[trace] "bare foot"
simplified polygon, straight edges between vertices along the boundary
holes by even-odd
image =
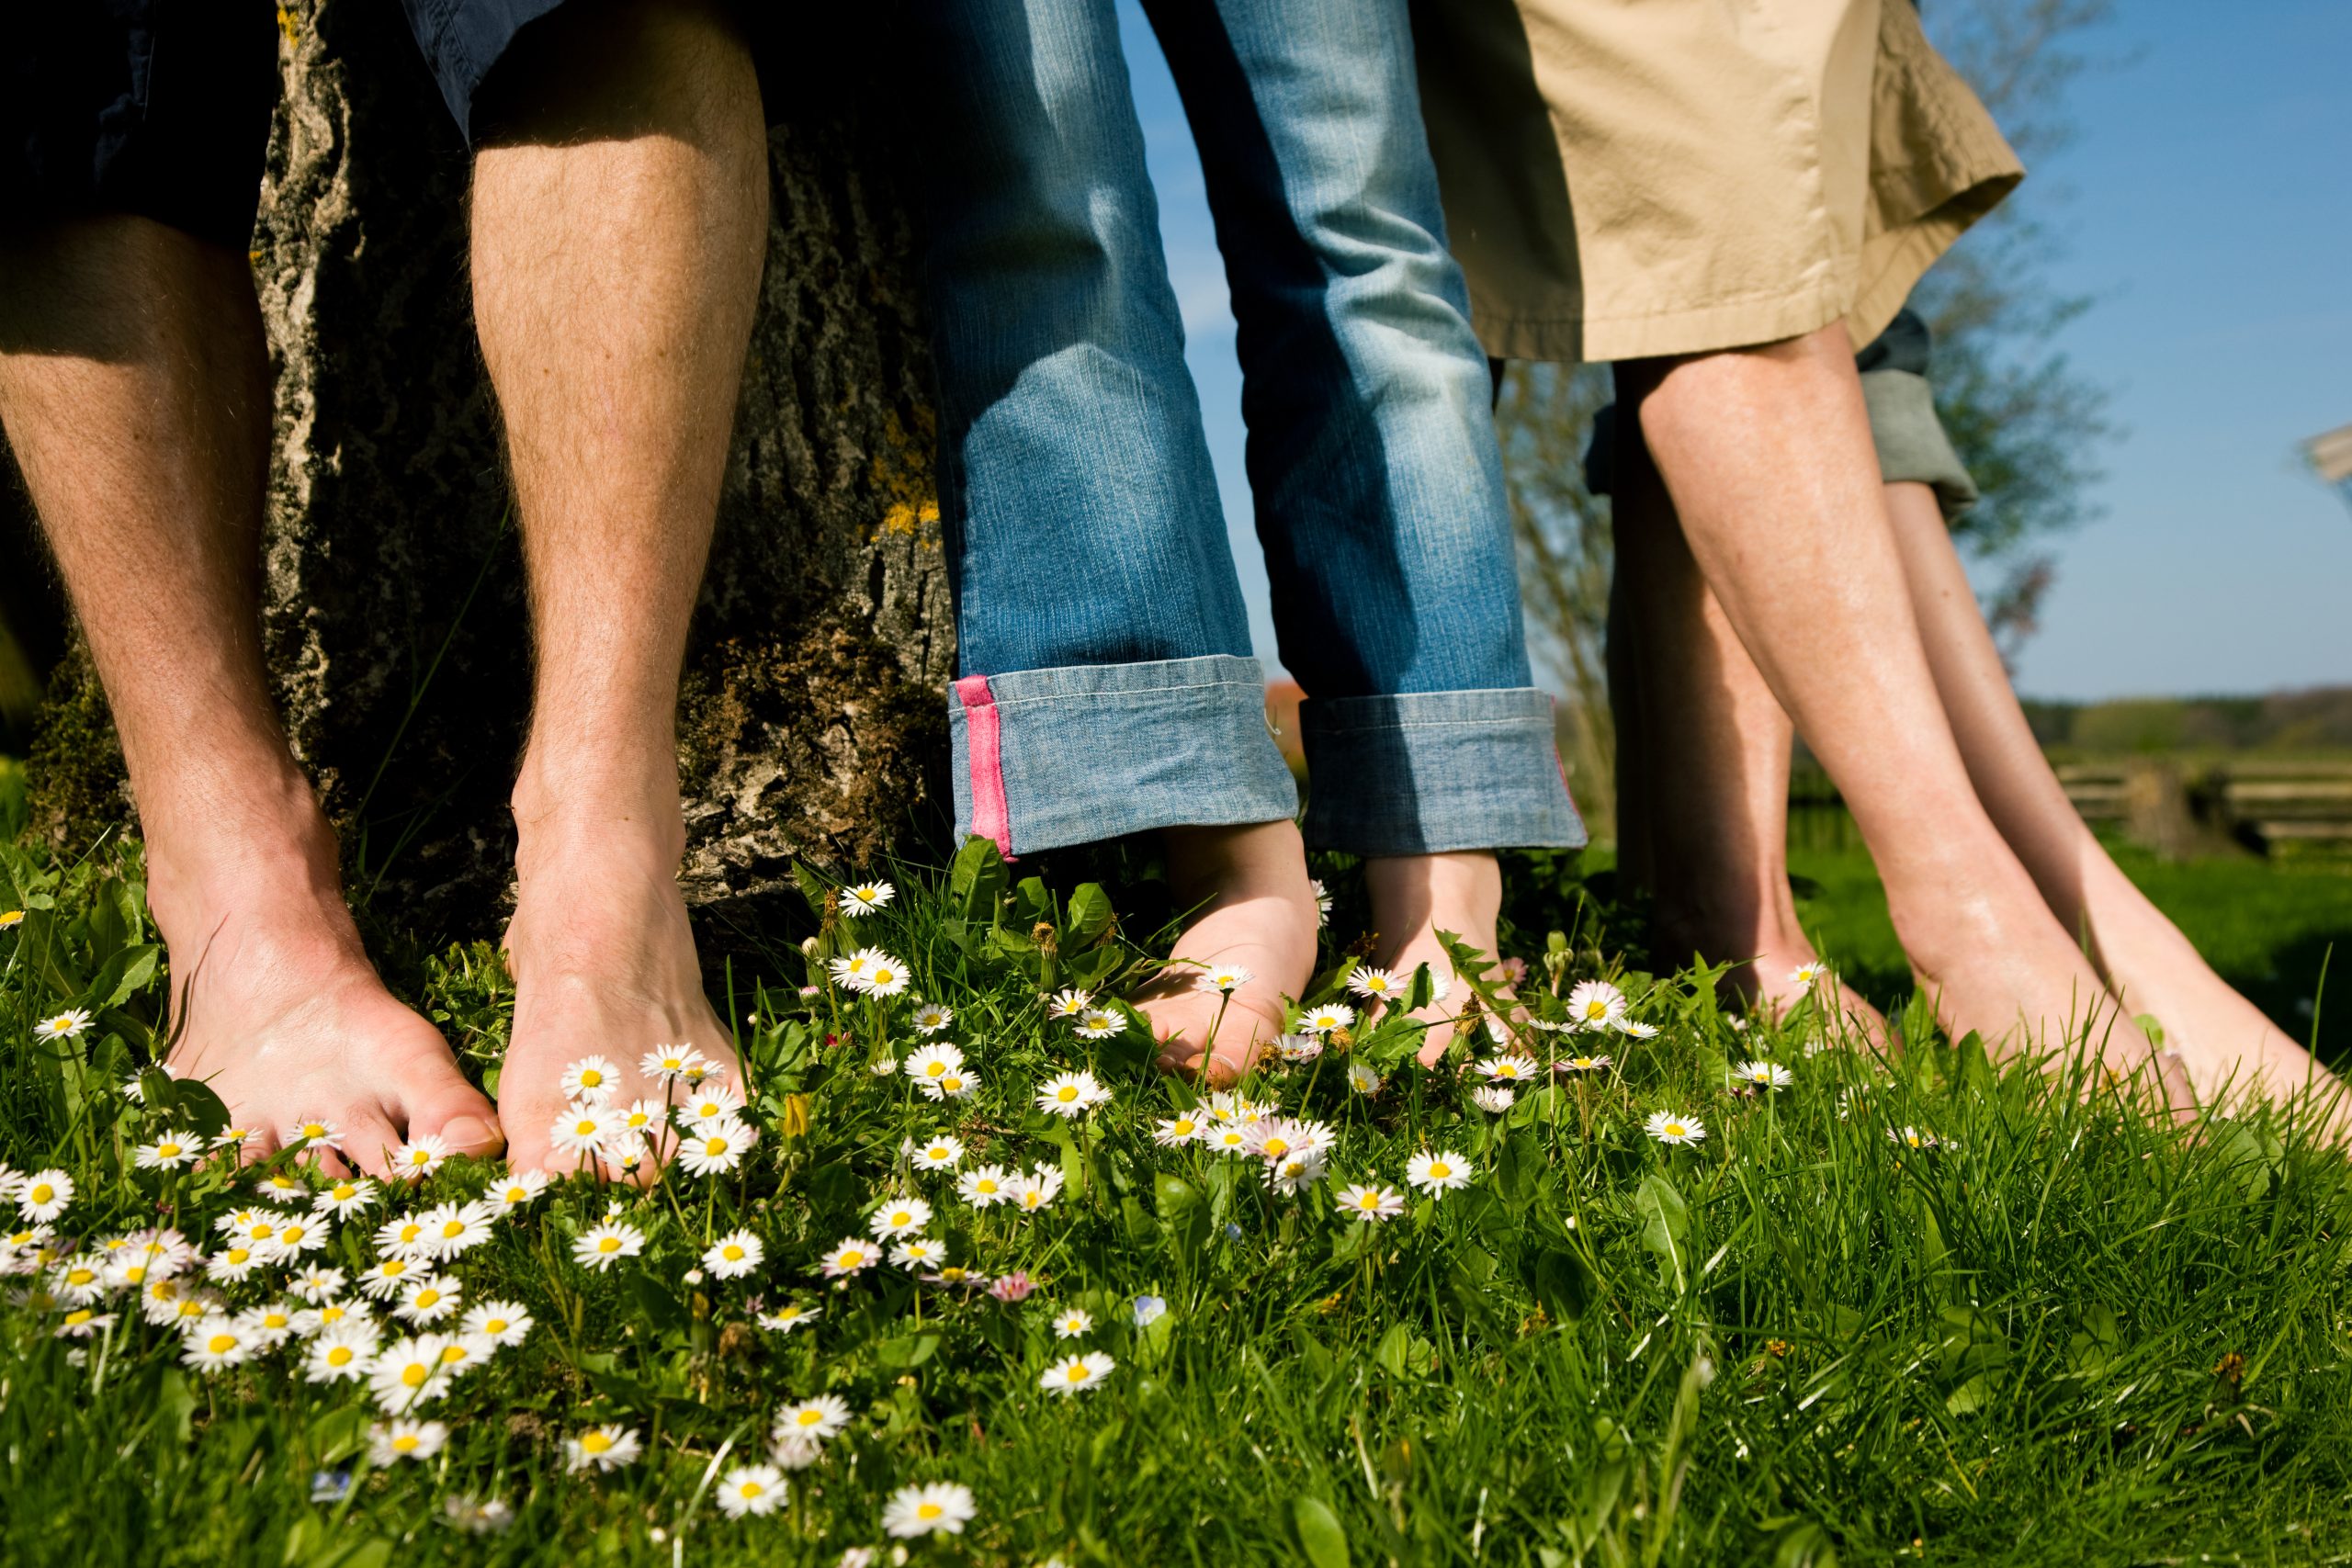
[[[310,1144],[328,1174],[389,1174],[389,1153],[407,1140],[436,1135],[456,1153],[494,1155],[502,1141],[490,1102],[461,1076],[447,1042],[430,1023],[390,996],[376,974],[340,893],[334,840],[303,781],[288,780],[274,804],[258,788],[248,802],[277,824],[265,840],[242,842],[228,855],[183,854],[161,839],[150,841],[151,904],[171,955],[175,1014],[187,1024],[167,1064],[173,1074],[202,1079],[225,1101],[234,1125],[256,1130],[246,1155],[256,1158],[278,1148],[287,1129],[317,1119],[336,1131]]]
[[[1134,998],[1159,1044],[1158,1066],[1170,1073],[1203,1076],[1213,1088],[1235,1082],[1282,1030],[1285,997],[1296,998],[1313,978],[1318,917],[1297,826],[1285,821],[1234,827],[1179,827],[1162,831],[1170,880],[1180,904],[1198,910],[1173,945],[1174,964]],[[1250,977],[1227,996],[1198,989],[1200,977],[1222,967],[1247,970]]]
[[[1810,998],[1819,1011],[1826,1045],[1885,1053],[1893,1043],[1884,1015],[1851,989],[1819,960],[1809,942],[1800,934],[1776,936],[1752,961],[1731,971],[1725,982],[1740,995],[1750,1009],[1776,1021],[1784,1017],[1802,1001]]]
[[[563,1078],[573,1064],[596,1055],[610,1065],[611,1081],[595,1087],[616,1111],[643,1100],[660,1107],[685,1095],[641,1070],[644,1056],[658,1046],[692,1047],[714,1065],[705,1087],[741,1087],[730,1034],[707,999],[676,872],[685,842],[675,790],[633,811],[614,805],[614,791],[576,789],[586,804],[540,807],[533,791],[520,784],[516,790],[518,898],[503,945],[517,987],[514,1029],[499,1080],[499,1107],[512,1166],[557,1173],[587,1168],[649,1180],[677,1144],[673,1132],[632,1172],[624,1157],[647,1147],[644,1137],[616,1130],[602,1160],[557,1147],[553,1134],[559,1117],[576,1098]]]
[[[1496,954],[1501,891],[1499,864],[1490,852],[1367,858],[1363,867],[1374,927],[1379,936],[1374,962],[1406,981],[1425,962],[1442,995],[1415,1015],[1436,1021],[1428,1032],[1419,1057],[1424,1066],[1435,1065],[1453,1041],[1455,1018],[1470,998],[1435,933],[1444,930],[1489,957]]]
[[[2006,919],[1994,916],[1988,899],[1951,897],[1925,909],[1894,908],[1896,930],[1913,961],[1915,980],[1935,1005],[1939,1023],[1955,1041],[1973,1031],[1996,1057],[2028,1053],[2069,1054],[2086,1049],[2099,1059],[2113,1081],[2141,1085],[2162,1095],[2177,1115],[2193,1113],[2197,1100],[2183,1063],[2175,1052],[2158,1053],[2106,989],[2103,980],[2036,896],[2029,905],[2014,902]]]
[[[2166,1049],[2179,1053],[2199,1100],[2238,1105],[2261,1097],[2283,1103],[2306,1092],[2332,1139],[2352,1144],[2352,1112],[2343,1082],[2216,974],[2177,927],[2110,865],[2088,888],[2098,957],[2128,1013],[2154,1015],[2163,1030]]]

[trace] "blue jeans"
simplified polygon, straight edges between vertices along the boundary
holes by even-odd
[[[1262,823],[1296,813],[1295,787],[1272,739],[1169,276],[1112,0],[935,0],[920,7],[930,164],[928,275],[939,389],[943,507],[958,618],[960,675],[950,698],[958,825],[1015,853],[1170,825]],[[1551,701],[1532,685],[1484,355],[1470,329],[1463,279],[1444,246],[1437,187],[1419,116],[1405,0],[1164,0],[1149,6],[1199,142],[1239,331],[1249,459],[1282,657],[1307,694],[1300,719],[1311,784],[1308,842],[1372,855],[1584,842],[1556,757]]]

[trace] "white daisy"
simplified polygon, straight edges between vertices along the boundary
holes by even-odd
[[[288,1125],[281,1131],[280,1143],[289,1145],[300,1144],[321,1147],[338,1147],[343,1135],[338,1124],[325,1117],[309,1116]]]
[[[1081,1308],[1071,1307],[1055,1315],[1049,1323],[1057,1337],[1067,1339],[1081,1337],[1093,1328],[1093,1320],[1090,1313]]]
[[[487,1339],[493,1347],[509,1348],[523,1344],[536,1322],[522,1303],[505,1300],[481,1303],[466,1313],[460,1326],[462,1335]]]
[[[932,1206],[919,1198],[897,1198],[887,1201],[869,1216],[870,1228],[876,1238],[886,1238],[918,1234],[927,1225],[933,1213]]]
[[[972,1207],[981,1209],[1011,1201],[1012,1179],[1002,1166],[987,1165],[962,1175],[957,1180],[956,1189],[959,1197]]]
[[[1095,1008],[1082,1014],[1075,1026],[1075,1032],[1081,1039],[1099,1040],[1114,1037],[1125,1032],[1128,1023],[1125,1015],[1109,1008]]]
[[[1336,1201],[1340,1211],[1366,1223],[1383,1223],[1403,1213],[1406,1201],[1402,1194],[1392,1189],[1377,1184],[1351,1184],[1338,1192]]]
[[[1377,1000],[1388,1000],[1405,995],[1406,984],[1393,971],[1381,967],[1359,965],[1351,972],[1346,983],[1348,990],[1357,995]]]
[[[204,1152],[201,1135],[190,1132],[172,1131],[164,1134],[153,1142],[136,1146],[133,1163],[136,1168],[157,1169],[172,1169],[195,1163]]]
[[[371,1179],[360,1178],[337,1181],[314,1195],[312,1201],[314,1213],[342,1220],[372,1204],[377,1194],[376,1183]]]
[[[394,1297],[417,1276],[430,1272],[429,1263],[396,1256],[382,1257],[357,1276],[360,1291],[375,1300],[387,1300]]]
[[[1320,879],[1310,879],[1309,886],[1317,909],[1317,925],[1320,930],[1328,924],[1332,907],[1332,896]]]
[[[574,1100],[599,1103],[613,1097],[621,1087],[619,1069],[607,1056],[594,1054],[568,1064],[560,1078],[559,1085],[567,1097]]]
[[[74,1306],[85,1305],[96,1300],[107,1289],[107,1262],[100,1254],[81,1254],[68,1259],[55,1268],[48,1279],[49,1290],[62,1302]]]
[[[1743,1082],[1760,1089],[1774,1089],[1787,1087],[1794,1081],[1792,1072],[1785,1066],[1760,1059],[1742,1062],[1736,1070],[1735,1077]]]
[[[259,1248],[272,1263],[290,1263],[299,1261],[302,1255],[323,1248],[330,1237],[330,1226],[324,1220],[304,1214],[281,1213],[276,1216],[275,1235]]]
[[[928,1085],[935,1086],[939,1081],[960,1073],[965,1064],[964,1055],[956,1044],[945,1041],[923,1045],[904,1057],[903,1069],[906,1076],[920,1086]]]
[[[1477,1086],[1470,1091],[1470,1098],[1477,1108],[1490,1114],[1498,1115],[1510,1110],[1515,1102],[1516,1091],[1509,1087],[1489,1084]]]
[[[72,1009],[40,1021],[33,1025],[32,1032],[36,1038],[44,1041],[76,1038],[88,1030],[93,1021],[91,1013],[85,1009]]]
[[[1325,1047],[1323,1040],[1313,1034],[1299,1032],[1280,1035],[1275,1042],[1275,1051],[1282,1061],[1290,1064],[1301,1064],[1314,1060],[1322,1054]]]
[[[614,1130],[614,1119],[610,1107],[600,1103],[574,1102],[555,1119],[550,1131],[554,1147],[561,1152],[582,1159],[601,1156]]]
[[[914,1236],[902,1241],[891,1249],[890,1261],[894,1266],[911,1270],[936,1269],[944,1264],[949,1254],[946,1244],[921,1236]]]
[[[544,1171],[534,1168],[512,1174],[493,1185],[485,1196],[485,1201],[494,1204],[499,1213],[511,1215],[526,1208],[538,1198],[548,1187],[549,1179]]]
[[[896,1539],[911,1539],[932,1533],[960,1534],[977,1512],[970,1489],[956,1483],[901,1487],[889,1498],[881,1519],[885,1532]]]
[[[1350,1088],[1360,1094],[1370,1095],[1379,1093],[1383,1081],[1381,1075],[1367,1065],[1360,1061],[1351,1063],[1347,1071],[1347,1078]]]
[[[640,1099],[610,1112],[608,1145],[621,1146],[657,1137],[666,1125],[669,1109],[666,1101]]]
[[[436,1276],[426,1276],[412,1280],[401,1293],[399,1304],[392,1309],[392,1315],[411,1324],[424,1325],[437,1323],[458,1310],[462,1300],[462,1286],[457,1280]]]
[[[53,1332],[55,1337],[82,1339],[110,1331],[119,1320],[117,1313],[100,1313],[87,1306],[72,1309],[62,1315]]]
[[[1047,1013],[1050,1018],[1064,1020],[1075,1020],[1080,1018],[1092,1005],[1091,992],[1077,988],[1066,988],[1053,996],[1047,1002]]]
[[[692,1098],[674,1111],[673,1119],[683,1131],[692,1132],[696,1124],[739,1119],[746,1104],[743,1096],[730,1086],[722,1084],[712,1088],[698,1089]]]
[[[1554,1064],[1555,1071],[1583,1073],[1603,1071],[1610,1066],[1612,1058],[1606,1055],[1578,1055],[1560,1059]]]
[[[1465,1187],[1473,1174],[1472,1167],[1459,1155],[1452,1152],[1431,1153],[1424,1151],[1412,1156],[1407,1166],[1407,1184],[1414,1189],[1433,1194]]]
[[[1589,980],[1580,983],[1571,990],[1567,1004],[1570,1019],[1582,1030],[1592,1032],[1616,1028],[1627,1017],[1627,1005],[1622,991],[1605,981]]]
[[[745,1276],[759,1269],[764,1260],[764,1247],[759,1237],[748,1230],[739,1229],[717,1239],[701,1256],[702,1264],[718,1279],[729,1280]]]
[[[1288,1196],[1295,1196],[1325,1179],[1329,1167],[1323,1155],[1304,1151],[1269,1164],[1265,1169],[1265,1179],[1276,1192]]]
[[[1327,1003],[1306,1010],[1298,1021],[1298,1029],[1317,1036],[1351,1027],[1356,1017],[1356,1010],[1345,1003]]]
[[[437,1135],[427,1134],[421,1136],[413,1136],[392,1151],[390,1165],[396,1173],[409,1179],[423,1179],[437,1172],[452,1152],[446,1141]]]
[[[1051,1114],[1067,1118],[1081,1114],[1112,1099],[1110,1091],[1102,1086],[1090,1070],[1058,1074],[1051,1078],[1039,1089],[1035,1101],[1039,1109]]]
[[[1532,1081],[1540,1077],[1540,1068],[1532,1059],[1523,1055],[1512,1053],[1484,1059],[1476,1064],[1476,1070],[1490,1081],[1499,1083],[1515,1083]]]
[[[707,1066],[707,1058],[689,1044],[682,1043],[674,1044],[657,1044],[640,1058],[639,1070],[641,1076],[658,1082],[673,1082],[692,1077]]]
[[[27,1221],[38,1224],[51,1223],[62,1215],[74,1198],[76,1190],[73,1179],[62,1169],[51,1168],[32,1172],[24,1177],[16,1199],[19,1213]]]
[[[337,1299],[347,1286],[344,1269],[331,1267],[312,1267],[300,1271],[289,1280],[288,1289],[298,1298],[314,1305]]]
[[[199,1319],[183,1330],[182,1363],[202,1371],[217,1371],[239,1365],[250,1358],[254,1347],[232,1318],[224,1314],[214,1314]]]
[[[876,881],[845,887],[840,892],[843,913],[854,918],[861,918],[874,914],[892,901],[896,890],[888,882]]]
[[[797,1303],[786,1303],[772,1313],[763,1313],[756,1315],[755,1321],[763,1329],[780,1334],[787,1334],[821,1316],[821,1306],[803,1306]]]
[[[381,1410],[396,1416],[443,1396],[452,1381],[445,1367],[444,1350],[450,1341],[442,1335],[426,1334],[398,1339],[381,1348],[368,1369],[369,1389]]]
[[[907,1150],[910,1163],[915,1168],[922,1170],[939,1170],[953,1169],[966,1154],[965,1146],[959,1139],[948,1134],[943,1134],[920,1144],[910,1142]]]
[[[421,1462],[433,1457],[446,1445],[449,1428],[441,1422],[401,1419],[370,1429],[370,1463],[380,1468],[405,1459]]]
[[[413,1213],[394,1218],[379,1227],[374,1237],[375,1247],[380,1256],[419,1261],[430,1259],[435,1254],[435,1241],[424,1215]]]
[[[1933,1134],[1906,1124],[1898,1129],[1887,1128],[1887,1135],[1891,1141],[1907,1148],[1919,1151],[1931,1151],[1937,1147],[1939,1141]]]
[[[876,998],[889,998],[904,993],[910,986],[910,976],[905,966],[889,954],[869,947],[854,956],[861,965],[842,981],[849,988]]]
[[[1204,1131],[1204,1122],[1189,1113],[1181,1112],[1174,1117],[1158,1122],[1153,1136],[1155,1144],[1162,1147],[1176,1147],[1200,1139]]]
[[[1063,1186],[1064,1177],[1058,1168],[1038,1164],[1025,1174],[1013,1177],[1007,1184],[1009,1201],[1017,1209],[1024,1213],[1033,1213],[1049,1206]]]
[[[844,1278],[874,1267],[882,1259],[882,1248],[876,1244],[854,1237],[846,1237],[820,1257],[820,1273],[827,1279]]]
[[[243,1280],[260,1266],[261,1258],[254,1248],[239,1244],[228,1247],[206,1259],[205,1272],[209,1280],[220,1283],[235,1283]]]
[[[1697,1118],[1659,1111],[1652,1113],[1645,1122],[1645,1130],[1647,1135],[1666,1145],[1674,1145],[1696,1144],[1705,1136],[1705,1127]]]
[[[641,1255],[647,1239],[643,1232],[625,1223],[609,1220],[582,1232],[571,1245],[575,1262],[599,1272],[605,1272],[618,1260]]]
[[[709,1177],[733,1171],[757,1141],[757,1132],[743,1122],[730,1118],[715,1122],[699,1123],[691,1133],[683,1134],[677,1153],[678,1162],[695,1177]]]
[[[1817,961],[1802,964],[1792,970],[1789,976],[1790,984],[1800,988],[1810,988],[1819,982],[1828,977],[1830,972],[1825,964]]]
[[[824,1442],[849,1427],[853,1414],[847,1403],[835,1395],[824,1394],[785,1404],[779,1409],[773,1426],[773,1436],[779,1439],[790,1438],[807,1442]]]
[[[296,1310],[283,1302],[253,1307],[237,1315],[236,1323],[257,1349],[274,1348],[293,1336]]]
[[[593,1468],[602,1472],[612,1472],[636,1461],[643,1449],[637,1430],[613,1423],[587,1429],[565,1441],[567,1470],[577,1472]]]
[[[927,1036],[938,1033],[950,1026],[955,1016],[953,1010],[942,1003],[925,1001],[918,1003],[913,1009],[910,1019],[911,1025],[918,1033]]]
[[[1218,965],[1208,968],[1196,977],[1193,989],[1205,993],[1230,995],[1255,977],[1252,972],[1240,965]]]
[[[342,1324],[321,1333],[311,1342],[303,1359],[303,1377],[311,1383],[329,1383],[367,1378],[379,1349],[379,1339],[373,1323]]]
[[[1116,1363],[1110,1355],[1099,1350],[1072,1355],[1050,1364],[1040,1378],[1040,1387],[1052,1393],[1068,1396],[1099,1385],[1115,1369]]]
[[[783,1473],[774,1465],[740,1466],[727,1472],[715,1494],[718,1507],[729,1517],[768,1515],[780,1506],[786,1495]]]

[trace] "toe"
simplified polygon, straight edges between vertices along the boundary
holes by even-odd
[[[399,1179],[392,1169],[392,1155],[402,1141],[398,1130],[379,1111],[370,1109],[350,1111],[339,1119],[344,1132],[342,1149],[344,1159],[371,1177],[386,1180]]]

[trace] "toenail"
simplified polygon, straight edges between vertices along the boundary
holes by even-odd
[[[480,1118],[469,1115],[454,1119],[444,1127],[442,1135],[457,1148],[470,1151],[503,1141],[495,1128]]]

